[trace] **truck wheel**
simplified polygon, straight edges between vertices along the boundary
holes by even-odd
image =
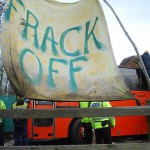
[[[81,125],[80,119],[78,119],[74,121],[71,127],[70,133],[70,137],[73,143],[76,144],[84,144],[84,140],[83,127]]]

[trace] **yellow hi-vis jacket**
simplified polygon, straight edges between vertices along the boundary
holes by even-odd
[[[89,102],[80,102],[80,108],[88,108],[89,106]],[[91,118],[85,117],[81,119],[81,122],[84,123],[90,123]]]
[[[92,128],[96,129],[108,127],[115,127],[116,121],[115,122],[115,117],[95,117],[91,118],[91,120]],[[91,102],[89,108],[99,108],[100,109],[102,107],[112,107],[110,103],[108,102]]]
[[[0,109],[6,109],[6,107],[3,101],[1,99],[0,101]],[[2,118],[0,118],[0,123],[2,123]]]
[[[17,105],[16,106],[17,102],[13,104],[12,107],[14,109],[27,109],[28,107],[28,105],[25,101],[23,105]]]
[[[23,118],[15,118],[13,119],[14,125],[16,128],[21,128],[26,126],[27,124],[27,119]],[[18,100],[17,102],[12,105],[12,109],[21,109],[19,110],[23,109],[27,109],[28,108],[28,104],[25,102],[21,100]]]

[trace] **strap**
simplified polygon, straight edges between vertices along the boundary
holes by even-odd
[[[88,107],[89,109],[89,107],[91,103],[92,102],[89,102]]]

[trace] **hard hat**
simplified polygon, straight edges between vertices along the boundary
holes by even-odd
[[[149,50],[145,50],[145,53],[149,53]]]

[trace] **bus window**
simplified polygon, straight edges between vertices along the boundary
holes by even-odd
[[[50,126],[53,125],[53,118],[42,118],[40,119],[34,119],[34,125],[40,127]]]
[[[36,100],[35,103],[37,105],[53,105],[53,102],[51,101],[45,101],[39,100],[41,101]]]
[[[141,89],[141,84],[140,86],[141,82],[140,84],[138,76],[136,70],[136,69],[123,68],[119,68],[120,71],[123,76],[125,81],[131,90],[137,90]]]
[[[137,74],[140,82],[141,84],[141,88],[144,89],[148,89],[148,86],[146,78],[142,70],[143,69],[138,68],[140,69],[136,69]]]
[[[46,127],[54,125],[53,124],[53,118],[38,118],[34,119],[34,126],[39,127]],[[45,101],[41,100],[37,100],[33,101],[35,102],[35,108],[38,109],[42,108],[43,109],[50,109],[54,107],[54,102],[50,101],[46,101],[45,99]]]

